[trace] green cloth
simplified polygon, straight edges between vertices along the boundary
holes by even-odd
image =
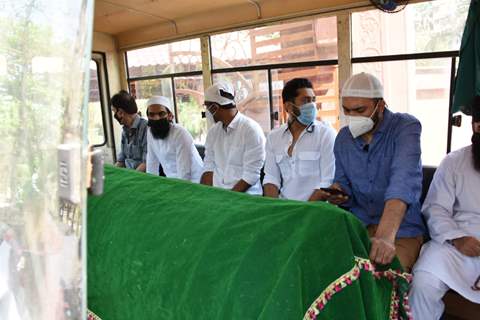
[[[105,170],[105,190],[102,196],[88,198],[88,307],[104,320],[201,319],[215,320],[226,319],[301,319],[309,307],[328,285],[353,268],[356,257],[368,257],[369,239],[365,228],[353,215],[326,203],[311,203],[263,198],[107,166]],[[384,278],[376,279],[368,271],[361,271],[361,277],[333,296],[316,319],[389,319],[393,283]],[[400,278],[397,293],[404,294],[408,284]],[[400,264],[396,259],[391,267],[399,270]]]
[[[461,111],[468,115],[471,115],[471,104],[475,95],[480,95],[480,0],[472,0],[470,6],[462,39],[460,51],[460,58],[454,93],[454,97],[452,113]]]

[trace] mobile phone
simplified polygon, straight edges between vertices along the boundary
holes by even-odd
[[[349,196],[346,193],[340,190],[331,188],[321,188],[322,191],[330,193],[332,195],[338,195]]]

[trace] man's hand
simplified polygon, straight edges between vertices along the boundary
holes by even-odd
[[[452,240],[452,242],[456,249],[464,255],[471,257],[479,257],[480,255],[480,240],[474,237],[466,236],[467,237],[463,237]]]
[[[391,263],[394,258],[396,254],[396,250],[394,240],[384,238],[376,237],[372,237],[371,240],[372,244],[369,257],[371,261],[383,265]]]
[[[121,162],[120,161],[116,162],[115,166],[118,167],[120,167],[125,168],[126,166],[125,167],[125,162]]]
[[[330,203],[336,205],[340,205],[344,203],[348,200],[349,197],[345,195],[334,195],[327,192],[324,193],[327,195],[325,200],[326,200]],[[344,190],[342,189],[338,183],[335,183],[329,187],[332,189],[335,189],[344,192]]]

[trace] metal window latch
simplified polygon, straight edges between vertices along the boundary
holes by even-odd
[[[461,127],[462,123],[462,116],[460,115],[454,115],[456,116],[452,116],[451,120],[452,126]]]
[[[271,113],[271,118],[274,120],[278,121],[279,119],[279,112],[277,111]]]
[[[80,144],[76,143],[70,143],[66,144],[58,145],[58,195],[60,199],[75,204],[79,204],[81,198],[80,189],[81,177],[80,162],[81,156],[80,149]]]
[[[100,195],[103,193],[104,185],[104,159],[103,150],[97,149],[92,152],[91,156],[92,168],[92,172],[90,188],[88,190],[89,193],[93,195]]]

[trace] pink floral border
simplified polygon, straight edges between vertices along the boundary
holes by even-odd
[[[400,304],[400,298],[398,295],[398,285],[396,279],[401,278],[410,283],[412,278],[411,274],[396,270],[376,271],[374,266],[370,260],[358,257],[355,257],[355,264],[351,270],[344,274],[328,286],[312,304],[306,313],[303,319],[306,320],[315,320],[317,316],[324,308],[327,303],[331,300],[334,295],[353,283],[356,280],[360,277],[361,270],[369,272],[377,279],[385,278],[392,282],[394,287],[393,286],[390,307],[390,320],[400,320],[400,314],[399,310]],[[407,293],[404,293],[402,299],[402,304],[408,320],[412,319],[411,313],[408,303],[408,297]]]

